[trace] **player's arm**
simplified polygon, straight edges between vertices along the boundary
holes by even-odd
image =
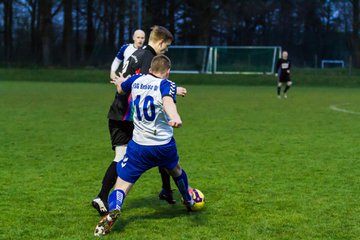
[[[112,63],[111,68],[110,75],[110,79],[114,79],[117,76],[116,71],[120,65],[122,61],[116,57],[115,57]]]
[[[126,49],[128,46],[128,44],[126,44],[122,46],[114,59],[111,66],[110,77],[110,79],[114,79],[117,75],[116,72],[119,67],[121,63],[124,59],[124,53]]]
[[[173,98],[170,96],[165,96],[162,98],[163,104],[163,106],[166,113],[170,120],[169,120],[168,124],[173,127],[176,128],[178,128],[182,126],[182,122],[179,114],[178,114],[176,105]]]
[[[182,122],[177,110],[175,102],[176,102],[176,85],[174,82],[167,80],[162,80],[161,84],[160,85],[160,90],[162,98],[164,111],[165,111],[170,120],[169,120],[168,124],[173,127],[178,128],[182,126]]]
[[[278,77],[278,73],[280,66],[280,59],[278,59],[278,60],[275,67],[275,77]]]
[[[289,63],[287,73],[290,74],[291,65],[291,61],[289,59]]]

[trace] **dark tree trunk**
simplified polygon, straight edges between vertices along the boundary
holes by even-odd
[[[72,0],[66,0],[62,3],[64,3],[64,21],[63,40],[63,53],[65,58],[65,62],[66,66],[70,67],[71,65],[72,53],[73,33],[72,8]]]
[[[116,21],[116,16],[117,8],[114,0],[110,0],[110,11],[108,21],[109,19],[108,26],[108,43],[109,49],[114,49],[116,25],[115,23]]]
[[[118,26],[118,37],[119,46],[123,45],[124,43],[124,37],[125,15],[125,10],[123,8],[119,7],[118,8],[117,18]],[[120,2],[120,6],[124,6],[125,5],[125,1],[121,0]]]
[[[5,59],[8,63],[12,60],[13,46],[13,40],[12,36],[13,28],[13,0],[6,0],[4,3],[4,41],[5,55]]]
[[[33,56],[38,56],[39,48],[39,34],[37,25],[40,25],[37,23],[37,19],[39,14],[38,0],[34,0],[30,2],[31,10],[30,30],[31,46],[31,51]]]
[[[42,62],[44,66],[49,66],[52,64],[51,51],[51,45],[52,23],[52,13],[51,15],[52,1],[50,0],[40,0],[39,3],[41,23],[41,31],[42,53]]]
[[[80,0],[76,0],[75,4],[76,9],[76,13],[75,28],[76,28],[75,33],[75,57],[78,62],[81,58],[80,56],[81,52],[80,37],[80,10],[81,12],[80,5]]]
[[[108,8],[109,8],[108,4],[108,0],[103,0],[103,10],[104,8],[103,17],[103,22],[102,20],[103,26],[103,46],[106,46],[107,42],[108,25],[109,19]]]
[[[170,16],[168,16],[169,22],[169,30],[174,36],[175,34],[175,20],[176,22],[175,18],[176,6],[176,1],[174,0],[170,0],[169,3],[168,15]]]
[[[352,0],[353,8],[353,25],[352,38],[353,54],[354,66],[356,67],[360,67],[360,46],[359,29],[360,25],[359,20],[359,0]]]
[[[134,22],[133,9],[133,4],[131,4],[131,1],[128,8],[129,13],[128,11],[129,20],[128,31],[129,35],[128,40],[127,42],[131,42],[132,40],[133,26]]]
[[[95,43],[95,35],[93,21],[93,0],[88,0],[87,3],[87,28],[86,35],[85,54],[86,58],[89,59],[93,51]]]

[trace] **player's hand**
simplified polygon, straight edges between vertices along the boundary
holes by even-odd
[[[118,86],[129,78],[129,76],[126,78],[125,79],[121,73],[120,76],[115,76],[114,79],[113,79],[109,82],[115,85]]]
[[[177,87],[176,95],[184,97],[187,93],[187,89],[183,87]]]
[[[116,72],[111,72],[110,75],[110,79],[116,79],[114,78],[118,76],[117,75]]]
[[[287,70],[287,73],[290,74],[290,70]]]
[[[279,74],[275,73],[275,77],[278,77],[278,75]]]
[[[182,125],[182,121],[180,120],[170,120],[168,123],[171,127],[176,128],[180,128]]]

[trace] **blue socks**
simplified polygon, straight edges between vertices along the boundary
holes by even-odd
[[[126,195],[125,194],[122,190],[118,189],[116,189],[109,195],[108,202],[109,208],[109,212],[113,210],[121,210],[121,208],[122,206]]]
[[[184,170],[183,169],[181,175],[177,177],[173,177],[174,180],[182,196],[185,201],[189,202],[191,201],[191,197],[189,193],[188,192],[188,179],[186,174]]]

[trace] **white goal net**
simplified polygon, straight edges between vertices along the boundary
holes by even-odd
[[[277,46],[225,46],[227,47],[219,46],[171,46],[167,54],[170,58],[172,62],[172,72],[179,73],[204,73],[227,74],[270,74],[274,73],[274,68],[277,60],[281,55],[281,47]]]

